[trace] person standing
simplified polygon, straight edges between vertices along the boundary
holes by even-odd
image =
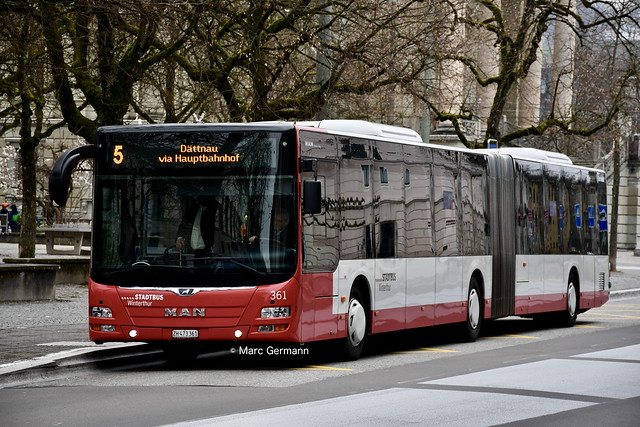
[[[8,207],[8,203],[2,203],[0,210],[0,215],[2,215],[2,217],[0,217],[0,233],[4,233],[8,232],[8,216],[9,212]]]
[[[12,232],[19,232],[20,230],[20,214],[15,204],[11,205],[10,210],[8,216],[8,220],[9,228],[10,228]]]

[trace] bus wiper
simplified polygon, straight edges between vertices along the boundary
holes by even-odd
[[[230,257],[222,257],[214,256],[212,257],[206,257],[194,258],[194,261],[199,260],[207,260],[219,262],[229,262],[242,268],[260,277],[267,277],[267,273],[258,270],[240,261],[236,258]]]
[[[115,270],[104,272],[106,276],[111,278],[125,276],[138,273],[145,272],[145,273],[149,271],[149,268],[153,268],[155,270],[159,268],[168,269],[173,271],[184,268],[179,266],[159,265],[152,265],[146,262],[137,262],[133,264],[126,266],[122,266]]]

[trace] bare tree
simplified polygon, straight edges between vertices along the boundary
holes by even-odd
[[[177,62],[187,73],[190,79],[214,89],[225,108],[227,119],[237,121],[288,119],[312,119],[330,102],[337,105],[350,95],[362,95],[407,83],[423,74],[427,63],[420,51],[427,49],[430,6],[424,2],[407,0],[390,3],[379,0],[357,1],[272,1],[207,1],[193,41],[185,45],[175,57]],[[319,68],[324,77],[318,77]]]
[[[131,0],[103,0],[99,2],[88,0],[70,0],[52,1],[38,0],[31,11],[42,27],[45,40],[53,79],[56,85],[56,94],[62,114],[72,132],[92,142],[97,128],[102,125],[121,124],[134,99],[133,93],[136,84],[151,67],[167,59],[185,43],[198,20],[199,6],[190,2],[142,2]]]
[[[638,25],[636,18],[640,5],[637,0],[621,2],[615,0],[594,2],[564,0],[556,2],[542,2],[534,0],[505,0],[501,2],[490,0],[454,1],[446,2],[450,10],[448,23],[452,29],[448,36],[463,35],[467,46],[474,46],[473,50],[455,43],[448,43],[449,48],[436,51],[434,57],[442,65],[448,65],[456,71],[455,64],[463,67],[464,75],[454,81],[454,87],[464,87],[465,82],[475,84],[479,89],[472,92],[484,94],[483,103],[465,98],[464,94],[456,94],[462,101],[449,106],[439,97],[416,90],[409,85],[410,90],[425,101],[438,121],[452,121],[460,140],[468,146],[474,146],[473,142],[467,140],[462,122],[477,117],[486,117],[486,131],[483,145],[489,139],[496,139],[502,144],[525,137],[543,134],[552,128],[557,128],[568,134],[590,136],[604,128],[612,121],[624,102],[623,95],[636,68],[630,67],[615,74],[614,85],[608,85],[610,95],[606,101],[586,109],[573,109],[573,95],[575,51],[577,45],[588,45],[595,34],[605,32],[616,37],[620,47],[629,52],[629,59],[633,54],[633,40],[626,36],[628,29]],[[556,51],[563,55],[554,57],[554,66],[550,81],[550,108],[545,116],[533,122],[507,129],[503,125],[506,109],[513,98],[517,96],[516,90],[523,87],[531,73],[540,73],[539,65],[543,40],[553,31]],[[489,42],[477,44],[483,40]]]
[[[64,125],[64,121],[50,118],[55,104],[50,101],[53,90],[44,58],[44,47],[39,29],[28,14],[10,11],[0,11],[0,36],[3,41],[1,48],[3,60],[0,95],[2,95],[2,104],[7,107],[2,113],[2,133],[18,128],[20,139],[19,159],[21,183],[22,205],[19,250],[19,257],[30,258],[35,256],[35,239],[37,223],[37,193],[36,170],[38,162],[37,149],[41,141],[48,137],[57,129]]]

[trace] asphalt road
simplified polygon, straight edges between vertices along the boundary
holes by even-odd
[[[247,421],[260,425],[288,423],[307,425],[398,425],[413,423],[451,425],[491,425],[509,422],[524,425],[637,425],[640,408],[639,336],[640,302],[640,259],[627,251],[618,256],[618,271],[611,274],[612,300],[605,306],[580,315],[576,328],[545,328],[527,319],[511,318],[488,323],[479,342],[468,344],[457,342],[454,327],[437,328],[376,336],[359,362],[336,363],[330,348],[310,346],[308,356],[240,355],[231,346],[199,357],[194,363],[171,367],[143,346],[123,350],[113,349],[114,355],[150,354],[143,357],[116,359],[106,364],[88,364],[92,357],[102,358],[110,352],[87,341],[87,299],[86,286],[58,285],[55,302],[0,303],[0,426],[49,425],[143,426],[177,423],[184,425],[246,425]],[[4,245],[0,245],[0,256],[13,256]]]
[[[172,366],[153,359],[112,365],[108,367],[80,366],[57,370],[54,376],[34,376],[25,383],[0,389],[0,425],[54,425],[139,426],[175,424],[182,426],[227,425],[393,425],[421,424],[452,425],[493,425],[507,423],[526,425],[599,425],[636,426],[640,413],[640,297],[615,299],[606,305],[583,314],[574,328],[550,328],[526,319],[510,318],[492,322],[477,343],[459,343],[453,327],[438,328],[378,336],[371,344],[363,358],[354,362],[334,362],[328,349],[314,349],[307,357],[243,356],[227,351],[205,355],[189,366]]]

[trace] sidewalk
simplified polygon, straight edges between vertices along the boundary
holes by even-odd
[[[0,365],[20,360],[26,360],[57,352],[94,345],[88,339],[87,327],[88,323],[88,289],[86,285],[61,284],[56,286],[55,301],[16,302],[0,303]],[[0,259],[7,258],[17,258],[19,254],[18,243],[0,243]],[[45,244],[38,244],[36,248],[36,258],[50,258],[59,259],[65,257],[57,255],[47,255]]]
[[[631,250],[618,250],[616,259],[617,271],[611,273],[610,278],[612,297],[623,295],[626,293],[635,293],[636,295],[640,294],[640,257],[634,256],[633,251]]]
[[[88,304],[87,285],[56,285],[56,301],[48,301],[0,303],[0,366],[20,360],[26,360],[44,356],[53,353],[96,346],[88,338]],[[610,281],[612,285],[612,298],[635,295],[640,295],[640,257],[634,257],[632,251],[619,251],[617,261],[618,271],[611,274]],[[0,243],[0,258],[11,257],[18,257],[18,244]],[[36,245],[36,258],[62,258],[59,256],[47,255],[45,245]]]

